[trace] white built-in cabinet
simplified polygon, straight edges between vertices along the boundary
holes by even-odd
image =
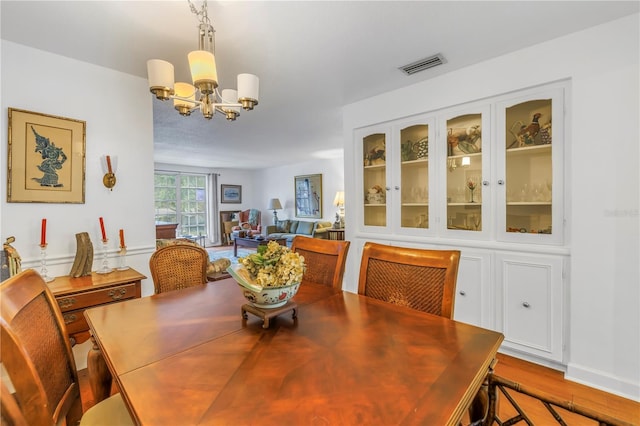
[[[504,332],[505,339],[502,349],[533,360],[548,361],[551,365],[564,363],[563,343],[565,326],[564,293],[568,252],[565,233],[564,153],[565,147],[565,98],[568,86],[561,82],[362,128],[354,130],[355,194],[347,194],[348,204],[358,210],[355,237],[360,247],[365,241],[386,241],[391,244],[432,248],[458,248],[462,251],[455,304],[455,319]]]

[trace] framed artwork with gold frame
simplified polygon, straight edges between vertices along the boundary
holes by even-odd
[[[83,204],[85,200],[85,168],[86,122],[79,120],[10,108],[8,108],[8,169],[7,202],[62,203],[74,203]]]

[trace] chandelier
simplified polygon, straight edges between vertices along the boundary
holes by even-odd
[[[209,19],[206,0],[198,12],[191,0],[187,0],[191,10],[199,19],[199,46],[198,50],[190,52],[188,58],[193,84],[181,82],[175,82],[173,65],[165,60],[153,59],[147,61],[148,80],[151,92],[160,100],[166,100],[173,99],[175,109],[183,116],[187,116],[199,108],[205,118],[211,119],[217,110],[225,115],[227,119],[233,121],[240,115],[241,108],[245,110],[252,110],[258,103],[259,81],[257,76],[250,74],[238,74],[237,79],[237,90],[231,89],[225,89],[219,92],[216,66],[215,61],[215,31]]]

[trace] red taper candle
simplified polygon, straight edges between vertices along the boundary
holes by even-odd
[[[120,243],[120,247],[123,248],[125,247],[124,233],[123,229],[120,229],[119,231]]]
[[[106,235],[104,223],[104,221],[102,217],[99,217],[100,226],[101,230],[102,238],[103,241],[107,240]]]
[[[41,246],[45,246],[46,244],[46,221],[48,221],[44,218],[42,219],[41,228],[41,237],[40,244]]]

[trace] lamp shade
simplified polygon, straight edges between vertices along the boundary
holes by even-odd
[[[222,103],[238,103],[238,94],[236,90],[232,89],[224,89],[221,93]],[[239,114],[241,110],[241,107],[222,107],[223,111],[233,111]]]
[[[248,74],[238,74],[237,78],[238,98],[240,102],[246,101],[250,102],[254,105],[258,105],[259,95],[259,81],[258,77],[252,74]]]
[[[282,209],[282,206],[279,199],[277,198],[273,198],[269,200],[269,201],[267,209],[272,210]]]
[[[170,63],[166,61],[157,59],[152,59],[147,61],[148,83],[149,83],[150,91],[160,98],[165,100],[170,98],[168,96],[174,88],[174,66]],[[164,95],[160,95],[161,92],[165,92]]]
[[[190,84],[182,82],[178,82],[174,84],[175,90],[175,96],[189,99],[195,102],[190,102],[183,100],[174,98],[174,107],[184,106],[190,108],[196,107],[195,100],[195,94],[196,90],[195,87]]]
[[[211,91],[218,86],[217,73],[214,55],[210,51],[198,50],[197,51],[193,51],[188,54],[188,59],[192,77],[193,84],[205,93],[207,89],[203,90],[203,87],[212,87]]]
[[[333,205],[341,207],[344,206],[344,192],[342,191],[338,191],[336,194]]]

